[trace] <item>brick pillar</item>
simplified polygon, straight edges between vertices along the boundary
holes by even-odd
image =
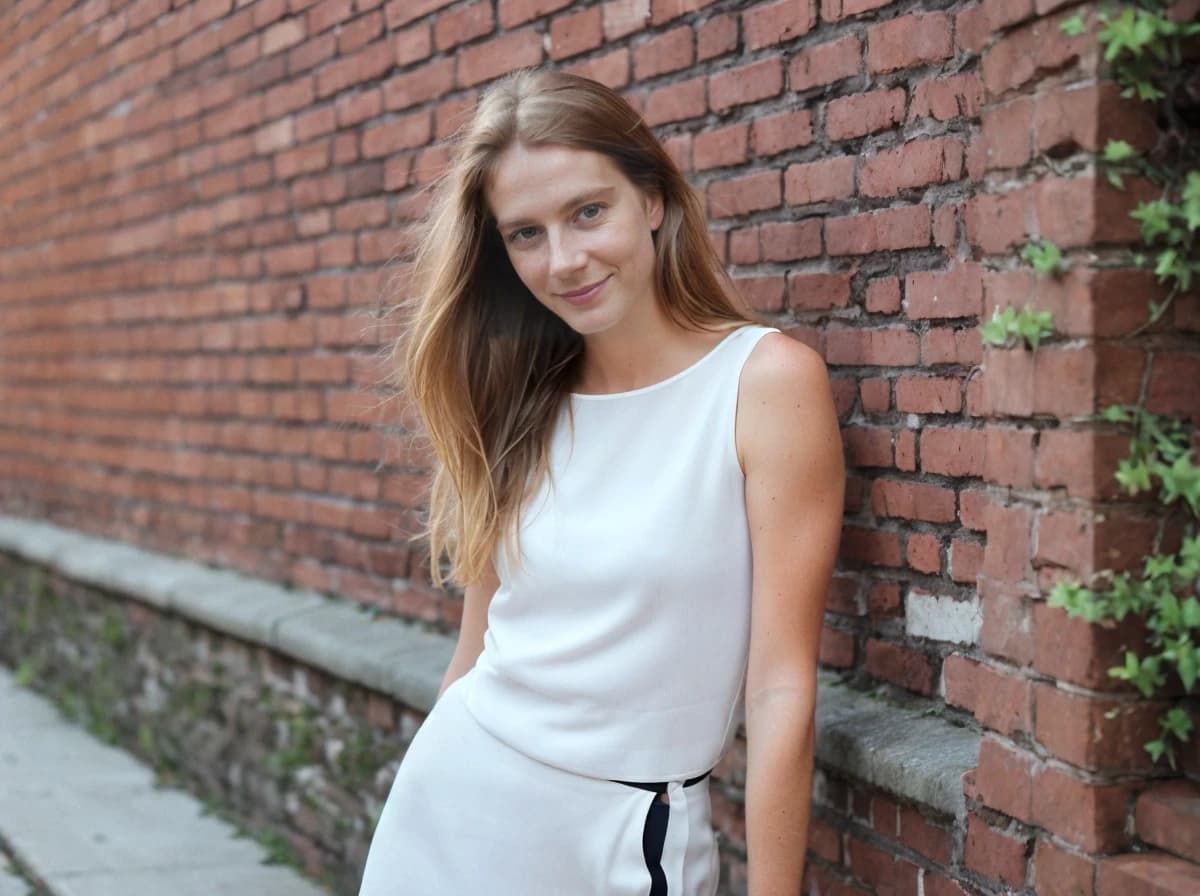
[[[1055,894],[1200,893],[1200,869],[1176,856],[1193,859],[1200,825],[1171,840],[1163,831],[1177,827],[1195,803],[1196,785],[1182,783],[1166,794],[1145,789],[1151,761],[1141,745],[1157,735],[1156,719],[1166,703],[1146,701],[1106,673],[1128,647],[1139,647],[1143,634],[1137,621],[1106,629],[1075,620],[1045,603],[1050,588],[1063,578],[1087,579],[1095,570],[1137,568],[1155,540],[1159,524],[1150,505],[1121,500],[1112,476],[1129,438],[1091,416],[1113,403],[1132,403],[1147,388],[1152,410],[1198,415],[1194,384],[1200,381],[1193,308],[1183,301],[1175,318],[1136,338],[1129,337],[1162,293],[1149,273],[1112,267],[1122,245],[1138,240],[1137,225],[1128,215],[1140,193],[1111,190],[1090,160],[1109,138],[1117,136],[1145,149],[1157,136],[1146,110],[1099,77],[1095,38],[1063,36],[1058,23],[1082,7],[1053,13],[1058,2],[986,0],[982,8],[990,33],[981,56],[985,95],[980,142],[971,149],[989,187],[966,204],[967,237],[984,272],[984,309],[1030,304],[1053,313],[1057,337],[1037,351],[988,348],[983,359],[987,544],[978,583],[983,619],[978,651],[948,657],[943,671],[947,701],[971,710],[986,729],[977,770],[964,780],[969,809],[963,856],[965,867],[991,882],[1050,896]],[[1018,258],[1025,242],[1052,240],[1067,256],[1067,272],[1057,279],[1038,275]],[[1107,859],[1135,846],[1156,845],[1176,853]],[[1191,373],[1191,395],[1170,380]]]

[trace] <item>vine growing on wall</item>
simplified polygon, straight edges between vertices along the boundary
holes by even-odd
[[[1120,462],[1116,478],[1125,494],[1153,493],[1164,515],[1175,513],[1183,517],[1183,531],[1177,548],[1147,556],[1139,573],[1100,572],[1090,587],[1077,582],[1061,582],[1050,593],[1049,603],[1094,623],[1134,616],[1143,619],[1147,634],[1142,651],[1127,650],[1122,665],[1109,669],[1109,675],[1133,684],[1147,698],[1176,681],[1190,694],[1200,676],[1200,501],[1200,474],[1188,429],[1182,420],[1154,415],[1140,404],[1108,407],[1101,419],[1130,428],[1130,454]],[[1139,154],[1127,140],[1109,140],[1099,160],[1111,185],[1125,190],[1127,177],[1137,176],[1156,186],[1158,195],[1137,205],[1130,215],[1139,222],[1143,247],[1134,258],[1137,265],[1152,270],[1167,292],[1163,301],[1150,303],[1148,319],[1131,336],[1158,322],[1178,297],[1190,291],[1200,270],[1197,235],[1200,224],[1200,147],[1188,139],[1197,98],[1188,94],[1192,70],[1185,62],[1185,42],[1200,34],[1200,23],[1179,23],[1170,18],[1170,5],[1162,0],[1138,0],[1097,12],[1097,38],[1123,95],[1155,105],[1163,138],[1151,153]],[[1190,713],[1177,704],[1159,717],[1159,736],[1144,746],[1155,761],[1165,756],[1174,768],[1176,746],[1191,739],[1195,725]],[[1061,28],[1071,36],[1088,30],[1082,13],[1065,20]]]

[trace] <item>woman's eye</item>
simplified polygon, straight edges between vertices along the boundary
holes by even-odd
[[[535,227],[525,227],[511,232],[509,238],[510,242],[514,243],[527,241],[533,239],[537,232]]]
[[[592,203],[582,207],[577,214],[581,220],[593,220],[599,217],[604,207],[597,203]]]

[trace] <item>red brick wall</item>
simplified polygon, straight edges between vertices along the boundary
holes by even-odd
[[[1158,329],[1128,340],[1155,286],[1116,247],[1137,237],[1126,199],[1098,183],[1089,157],[1114,131],[1152,141],[1154,125],[1098,78],[1095,42],[1064,37],[1057,26],[1072,10],[1056,0],[954,0],[934,8],[875,0],[606,0],[337,0],[17,2],[0,17],[0,511],[56,522],[361,600],[453,630],[459,603],[428,588],[424,557],[406,544],[428,459],[388,434],[395,414],[375,407],[373,354],[389,335],[369,322],[403,227],[423,210],[422,190],[445,159],[440,146],[487,81],[514,67],[548,62],[604,80],[637,104],[706,197],[716,243],[748,301],[768,319],[821,350],[830,364],[851,467],[841,564],[831,591],[821,658],[828,667],[939,700],[989,731],[972,801],[974,814],[942,866],[981,887],[1077,861],[1130,844],[1120,825],[1131,804],[1111,765],[1142,761],[1129,732],[1104,740],[1107,637],[1046,609],[1043,594],[1057,578],[1135,560],[1153,528],[1142,507],[1108,512],[1111,472],[1125,441],[1086,416],[1147,389],[1152,408],[1195,414],[1200,313],[1187,301]],[[978,327],[984,309],[1031,300],[1053,312],[1063,338],[1038,352],[982,350]],[[1066,250],[1073,270],[1060,282],[1036,277],[1015,253],[1029,238],[1050,238]],[[916,607],[966,608],[982,627],[913,628]],[[875,880],[856,866],[854,848],[834,879]],[[1055,813],[1080,797],[1087,817]],[[1141,711],[1119,725],[1145,725]]]
[[[445,155],[437,144],[469,108],[480,85],[514,66],[551,62],[601,78],[638,104],[707,197],[715,239],[749,301],[775,323],[822,348],[831,363],[853,465],[843,569],[835,588],[825,659],[835,668],[858,668],[921,693],[934,693],[942,648],[909,644],[897,631],[907,588],[967,598],[982,554],[982,435],[977,377],[981,274],[964,215],[986,167],[978,115],[984,95],[979,53],[989,31],[978,3],[935,12],[837,3],[561,2],[269,2],[97,2],[15,5],[5,28],[1,188],[6,214],[0,243],[4,398],[0,419],[3,508],[343,594],[453,627],[456,604],[425,588],[424,559],[405,545],[425,461],[372,425],[389,417],[371,409],[372,351],[387,337],[365,318],[381,292],[383,270]]]

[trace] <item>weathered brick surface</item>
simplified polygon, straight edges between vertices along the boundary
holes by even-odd
[[[1134,893],[1150,896],[1178,896],[1184,894],[1200,892],[1200,866],[1160,852],[1145,853],[1112,857],[1101,861],[1097,869],[1097,883],[1096,896],[1123,896]]]
[[[981,874],[986,878],[998,880],[1013,888],[1020,888],[1024,885],[1026,874],[1026,851],[1027,839],[992,827],[979,816],[971,815],[968,820],[965,850],[965,861],[968,868]]]
[[[1036,845],[1033,858],[1033,885],[1039,896],[1095,896],[1096,861],[1084,855],[1067,849],[1049,839],[1039,839]]]
[[[602,80],[631,99],[705,199],[714,244],[749,306],[826,357],[850,465],[839,575],[851,583],[832,595],[820,653],[826,667],[905,689],[1007,741],[1008,762],[989,746],[968,831],[901,805],[898,829],[855,828],[843,805],[814,827],[810,879],[824,892],[991,893],[1020,885],[1015,843],[1023,845],[1025,883],[1040,893],[1097,892],[1141,870],[1097,871],[1095,848],[1122,848],[1107,795],[1118,770],[1146,771],[1140,745],[1157,702],[1139,707],[1106,673],[1122,643],[1115,633],[1066,622],[1046,607],[1045,593],[1060,578],[1139,562],[1156,522],[1136,509],[1108,513],[1126,437],[1093,414],[1144,394],[1151,409],[1200,421],[1197,302],[1178,300],[1170,319],[1134,337],[1148,302],[1166,294],[1150,272],[1119,268],[1116,251],[1138,235],[1126,212],[1146,187],[1109,191],[1089,156],[1117,135],[1144,149],[1156,140],[1153,117],[1100,76],[1095,41],[1065,36],[1058,25],[1075,11],[1054,0],[959,0],[920,7],[868,0],[394,0],[362,3],[174,2],[56,7],[31,1],[0,15],[0,108],[7,126],[0,138],[0,511],[54,521],[361,601],[453,632],[462,602],[429,587],[426,556],[408,540],[426,504],[428,453],[389,434],[401,418],[369,392],[386,329],[363,325],[449,157],[442,143],[469,114],[482,88],[509,69],[546,62]],[[911,591],[980,601],[979,644],[954,647],[902,634]],[[1039,351],[981,348],[980,327],[994,308],[1029,303],[1052,312],[1058,335]],[[1050,767],[1087,786],[1084,818],[1061,818],[1027,791]],[[733,848],[723,870],[732,892],[745,883],[738,798],[714,802]],[[1063,277],[1038,277],[1017,254],[1033,238],[1053,238],[1069,255]],[[383,729],[396,715],[376,700],[365,711]]]
[[[1139,838],[1190,862],[1200,864],[1200,786],[1194,782],[1177,780],[1154,785],[1138,798],[1135,813],[1136,832]]]

